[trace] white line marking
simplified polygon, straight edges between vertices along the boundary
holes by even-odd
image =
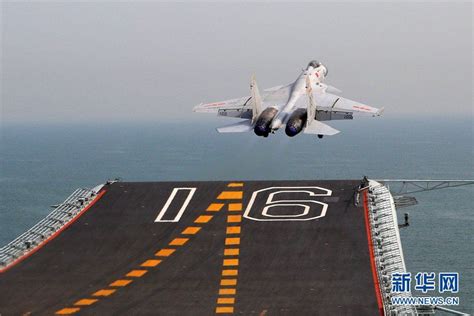
[[[275,195],[282,193],[307,193],[310,197],[321,196],[331,196],[333,191],[321,187],[305,186],[303,187],[270,187],[254,191],[244,213],[244,217],[256,221],[304,221],[313,220],[325,216],[327,211],[328,205],[322,202],[314,200],[274,200]],[[319,215],[307,218],[299,218],[307,215],[312,207],[306,205],[305,209],[302,214],[288,214],[274,215],[268,214],[268,210],[270,207],[285,206],[296,206],[294,205],[303,206],[299,203],[307,203],[319,204],[322,208]],[[265,206],[262,210],[258,210],[257,212],[266,217],[271,217],[269,218],[258,218],[250,215],[251,210],[258,194],[265,191],[273,190],[276,189],[282,189],[280,190],[269,194]],[[324,191],[321,193],[315,193],[316,190]]]
[[[188,205],[192,198],[196,190],[195,186],[194,188],[174,188],[169,197],[167,201],[156,218],[154,222],[178,222],[183,214]],[[179,190],[187,190],[189,191],[188,195],[180,209],[177,214],[173,219],[169,220],[162,220],[162,219]]]
[[[306,205],[302,204],[277,204],[275,205],[270,205],[263,208],[262,215],[264,216],[278,218],[288,218],[305,216],[305,215],[309,214],[310,207]],[[277,215],[269,214],[268,212],[270,208],[275,207],[281,207],[284,206],[299,206],[303,207],[304,211],[302,213],[298,214],[283,214]]]

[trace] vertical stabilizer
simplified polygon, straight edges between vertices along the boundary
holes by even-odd
[[[307,117],[306,126],[309,126],[315,118],[316,110],[316,105],[313,96],[311,79],[309,75],[307,75],[306,78],[306,90],[308,97]]]
[[[252,123],[256,123],[255,122],[259,116],[262,111],[262,102],[258,87],[256,81],[255,75],[252,75],[250,86],[252,101],[251,99],[252,107]]]

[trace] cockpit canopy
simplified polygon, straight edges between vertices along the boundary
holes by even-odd
[[[310,61],[307,67],[308,70],[309,68],[310,67],[317,68],[321,66],[323,66],[324,74],[324,76],[327,76],[328,71],[326,67],[327,66],[322,65],[322,63],[320,63],[320,62],[316,60],[311,60],[313,61]]]
[[[311,67],[316,68],[322,65],[319,61],[315,60],[311,60],[313,61],[310,61],[307,67],[307,68]]]

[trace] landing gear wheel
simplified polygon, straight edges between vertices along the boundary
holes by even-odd
[[[324,135],[319,134],[316,136],[320,139],[322,139]]]

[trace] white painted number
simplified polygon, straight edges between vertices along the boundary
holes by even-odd
[[[256,221],[305,221],[317,219],[325,216],[328,206],[327,204],[313,199],[314,197],[323,196],[331,196],[333,191],[319,187],[269,187],[254,192],[244,213],[244,217]],[[279,195],[283,199],[277,199]]]
[[[178,222],[183,214],[185,210],[192,198],[196,190],[196,188],[174,188],[169,197],[167,201],[159,213],[155,220],[155,222]],[[174,218],[170,219],[163,219],[164,216],[168,209],[172,203],[179,190],[188,191],[187,197],[185,198],[183,203],[181,207]]]

